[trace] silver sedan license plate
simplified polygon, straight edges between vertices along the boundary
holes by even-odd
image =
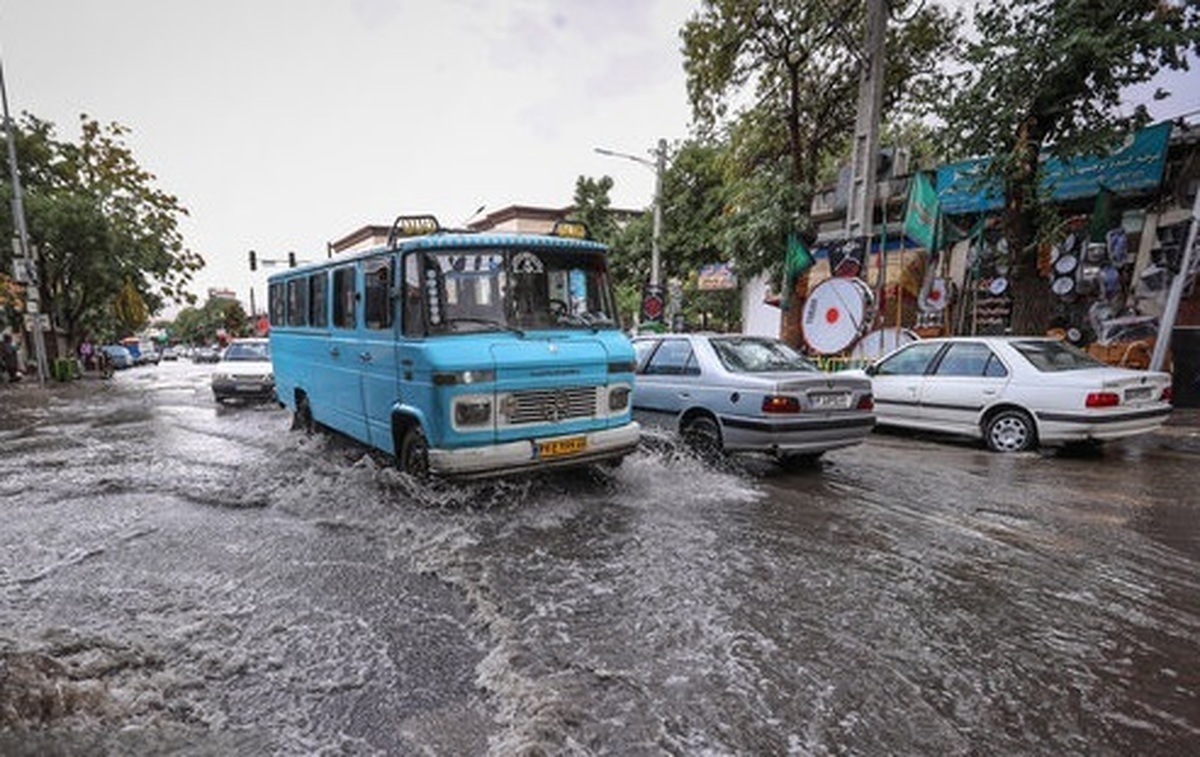
[[[838,392],[834,393],[821,393],[809,394],[809,399],[812,409],[823,410],[845,409],[849,406],[850,398],[850,394],[845,392]]]

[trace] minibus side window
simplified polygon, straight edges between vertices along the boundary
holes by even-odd
[[[326,327],[328,323],[327,303],[328,285],[328,279],[327,274],[323,271],[309,276],[309,324],[314,327]]]
[[[286,323],[290,326],[306,326],[308,311],[308,294],[307,281],[303,278],[296,278],[288,281],[286,285],[287,301]]]
[[[333,325],[338,328],[351,329],[355,328],[355,301],[356,297],[355,280],[355,266],[344,266],[333,270]]]
[[[284,286],[280,281],[269,285],[269,318],[271,326],[280,326],[284,325],[285,304]]]
[[[369,260],[364,263],[364,316],[366,328],[378,330],[390,328],[393,320],[391,302],[392,281],[390,261],[385,258]]]

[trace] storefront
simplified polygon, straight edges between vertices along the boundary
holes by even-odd
[[[1055,242],[1038,249],[1036,285],[1020,288],[1047,298],[1045,331],[1060,334],[1108,362],[1145,367],[1156,339],[1174,269],[1178,267],[1200,170],[1200,130],[1164,122],[1138,131],[1109,156],[1045,161],[1043,190],[1062,222]],[[1015,289],[1010,280],[1012,256],[999,229],[1004,200],[998,183],[987,178],[985,160],[970,160],[939,167],[934,184],[943,221],[940,248],[933,254],[905,231],[906,188],[896,187],[882,205],[889,209],[869,248],[857,253],[834,233],[815,247],[816,264],[807,273],[807,300],[835,297],[848,315],[859,314],[848,329],[840,311],[805,301],[811,312],[824,314],[807,323],[818,335],[817,354],[849,356],[871,331],[892,331],[898,339],[914,336],[1012,333]],[[1186,327],[1200,324],[1194,281],[1188,286],[1175,325]],[[855,279],[859,284],[825,283],[836,278]],[[837,325],[821,320],[832,311]]]

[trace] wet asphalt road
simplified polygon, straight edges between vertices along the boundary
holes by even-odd
[[[860,447],[832,453],[815,469],[789,473],[753,459],[717,470],[669,449],[644,449],[612,473],[575,473],[467,486],[418,487],[346,439],[290,431],[288,415],[272,405],[217,407],[207,389],[208,366],[180,362],[42,390],[0,385],[0,754],[1140,754],[1193,754],[1200,739],[1200,504],[1195,494],[1200,428],[1181,426],[1089,454],[993,455],[967,443],[880,432]]]

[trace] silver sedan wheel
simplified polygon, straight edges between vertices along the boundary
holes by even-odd
[[[1033,422],[1028,414],[1019,410],[1007,410],[999,413],[988,422],[984,433],[988,448],[997,452],[1013,452],[1027,450],[1033,445],[1035,434]]]
[[[681,435],[686,445],[695,453],[704,459],[711,459],[719,457],[722,451],[722,441],[720,429],[715,419],[709,416],[701,414],[688,419],[684,424],[681,430]]]

